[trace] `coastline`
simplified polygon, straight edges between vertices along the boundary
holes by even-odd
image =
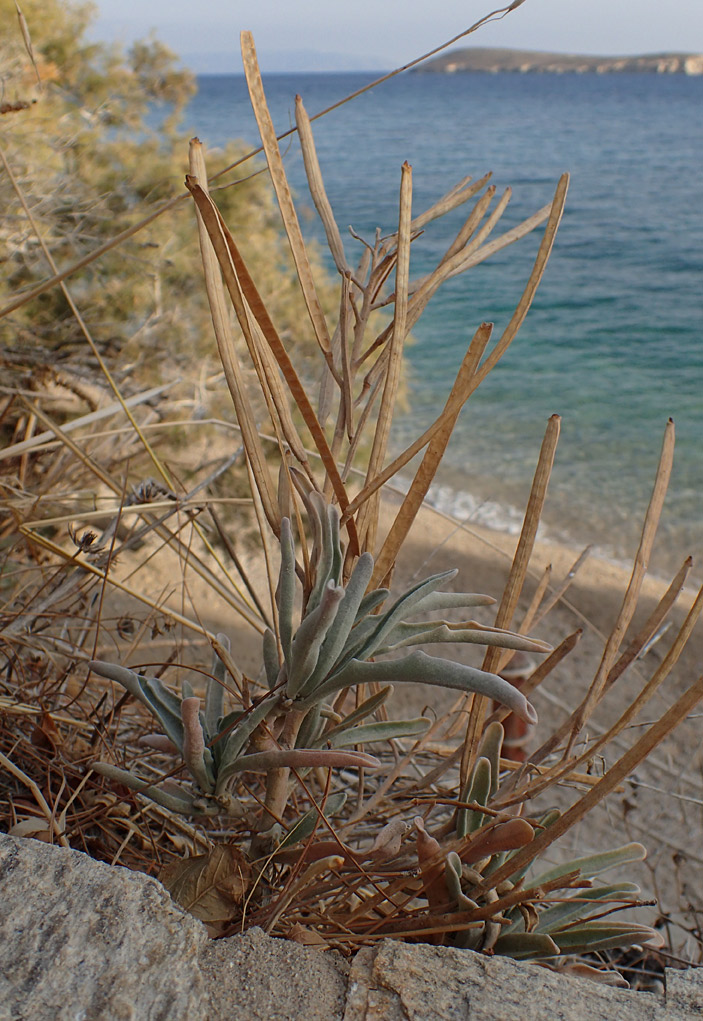
[[[415,69],[413,73],[450,73],[474,72],[497,73],[528,73],[532,72],[554,74],[574,73],[581,74],[587,73],[606,74],[618,73],[681,74],[696,76],[703,74],[703,55],[695,52],[664,52],[634,55],[620,55],[616,56],[556,53],[552,52],[485,47],[464,47],[451,50],[427,61]]]

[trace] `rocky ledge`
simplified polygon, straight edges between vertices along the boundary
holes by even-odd
[[[581,73],[646,73],[703,75],[703,54],[689,53],[664,53],[636,56],[617,56],[613,57],[580,55],[570,55],[509,49],[471,47],[454,50],[426,62],[418,68],[418,72],[483,72],[496,73],[500,72]]]
[[[82,853],[0,834],[0,1021],[272,1021],[467,1021],[500,1021],[517,1016],[525,1021],[559,1018],[566,1021],[688,1021],[703,1015],[703,971],[666,971],[666,995],[625,991],[510,960],[455,949],[388,941],[361,950],[350,963],[338,955],[271,938],[257,928],[217,942],[208,940],[203,925],[177,907],[156,879],[96,862]]]

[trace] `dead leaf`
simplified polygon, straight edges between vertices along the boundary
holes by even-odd
[[[42,712],[40,715],[31,735],[31,742],[33,746],[50,752],[52,755],[56,755],[58,747],[61,745],[61,736],[52,717],[46,712]]]
[[[589,966],[579,962],[567,962],[558,970],[571,975],[586,978],[604,985],[612,986],[617,988],[630,989],[630,984],[624,977],[614,970],[606,970]]]
[[[410,829],[409,823],[397,816],[384,826],[379,832],[372,846],[366,853],[365,857],[379,861],[397,856],[400,851],[402,841]]]
[[[235,917],[250,886],[251,878],[251,868],[242,851],[234,844],[218,844],[209,853],[188,858],[166,865],[161,871],[158,877],[176,902],[186,910],[206,923],[227,921]]]
[[[7,831],[9,835],[18,837],[29,838],[29,837],[46,842],[51,842],[53,834],[47,825],[47,819],[29,818],[21,821],[15,824]]]
[[[320,934],[313,930],[305,927],[298,923],[294,923],[287,934],[287,938],[302,945],[315,948],[322,951],[331,949],[330,945]]]

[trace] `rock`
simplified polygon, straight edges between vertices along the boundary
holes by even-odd
[[[666,969],[667,1004],[671,1009],[680,1011],[687,1017],[703,1017],[703,976],[700,970],[694,969],[684,971],[680,970]]]
[[[197,959],[208,939],[202,925],[175,905],[160,883],[144,875],[99,863],[82,853],[0,834],[0,1021],[85,1021],[135,1019],[148,1021],[205,1020],[207,1016],[203,980]]]
[[[210,996],[209,1021],[331,1021],[341,1021],[344,1012],[348,966],[341,956],[334,952],[311,949],[291,941],[269,938],[261,929],[251,928],[242,935],[211,942],[202,952],[201,965]]]
[[[667,1003],[654,994],[624,991],[500,957],[486,957],[469,951],[385,941],[376,948],[363,948],[354,959],[350,971],[348,996],[343,1021],[503,1021],[513,1018],[529,1021],[557,1018],[564,1021],[689,1021],[701,1016],[703,982],[699,972],[667,972]]]
[[[98,863],[79,852],[0,834],[0,1021],[262,1021],[505,1021],[516,1017],[524,1021],[558,1018],[564,1021],[688,1021],[703,1017],[703,972],[666,970],[667,999],[652,993],[629,992],[500,957],[489,957],[463,950],[388,941],[360,950],[350,966],[337,954],[266,936],[259,928],[221,941],[209,941],[203,925],[176,906],[160,883],[144,875]]]

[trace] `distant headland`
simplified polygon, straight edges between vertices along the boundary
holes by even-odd
[[[615,57],[561,54],[510,49],[474,47],[454,50],[428,61],[415,70],[419,72],[455,73],[459,72],[576,73],[620,73],[625,72],[671,74],[703,75],[703,53],[667,53]]]

